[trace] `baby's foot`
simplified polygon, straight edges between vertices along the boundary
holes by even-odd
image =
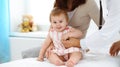
[[[73,61],[69,60],[66,62],[66,66],[69,67],[74,67],[75,63]]]

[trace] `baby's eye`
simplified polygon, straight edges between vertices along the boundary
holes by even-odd
[[[60,21],[61,24],[63,21]]]
[[[56,25],[56,22],[52,22],[55,23]]]

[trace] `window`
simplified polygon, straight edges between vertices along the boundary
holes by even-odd
[[[10,0],[10,31],[12,36],[14,36],[16,32],[19,33],[20,36],[20,32],[18,32],[19,30],[19,26],[22,22],[22,16],[25,14],[29,14],[33,16],[33,20],[35,24],[39,26],[40,30],[46,30],[44,31],[48,30],[50,24],[49,21],[49,14],[51,10],[52,9],[54,4],[54,0],[41,0],[43,1],[39,0]]]
[[[49,14],[51,10],[53,7],[54,0],[42,0],[44,1],[38,0],[10,0],[10,21],[11,19],[10,24],[10,31],[13,32],[17,31],[18,24],[19,25],[22,21],[22,15],[27,14],[31,14],[32,15],[34,19],[34,23],[38,24],[39,25],[49,25]]]

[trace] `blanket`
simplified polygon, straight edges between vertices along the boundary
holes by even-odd
[[[96,53],[89,52],[85,54],[82,60],[80,60],[78,64],[74,66],[77,67],[120,67],[120,55],[116,56],[117,57],[113,57],[111,56],[106,54]],[[27,59],[22,59],[9,62],[1,64],[0,63],[0,67],[67,67],[65,66],[56,66],[50,63],[48,63],[50,62],[46,60],[43,62],[37,61],[36,58],[25,58]]]

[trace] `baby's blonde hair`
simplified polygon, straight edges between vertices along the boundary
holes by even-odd
[[[50,19],[49,17],[51,23],[51,16],[58,16],[62,14],[65,16],[67,22],[68,22],[68,18],[69,19],[66,11],[58,8],[53,8],[53,9],[50,14]]]

